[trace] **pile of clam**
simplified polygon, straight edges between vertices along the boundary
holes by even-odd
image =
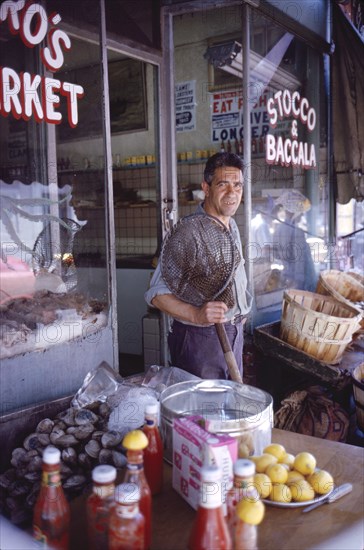
[[[34,432],[27,436],[23,443],[23,447],[18,447],[12,451],[11,468],[0,475],[0,484],[1,492],[0,511],[9,516],[12,522],[18,524],[28,521],[31,517],[40,486],[43,450],[48,445],[53,445],[61,450],[61,468],[62,484],[68,499],[81,492],[90,482],[92,469],[98,464],[111,464],[118,468],[122,468],[126,463],[126,459],[121,442],[126,432],[108,431],[107,424],[111,409],[105,402],[90,409],[86,408],[80,409],[68,408],[57,415],[54,420],[47,418],[43,419],[37,426]]]

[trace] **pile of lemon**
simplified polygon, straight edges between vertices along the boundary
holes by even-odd
[[[273,443],[264,448],[262,455],[248,457],[255,463],[256,469],[256,473],[254,477],[254,484],[262,499],[268,499],[275,502],[285,503],[294,502],[304,502],[312,500],[317,496],[326,494],[331,491],[334,485],[334,481],[332,476],[328,471],[316,468],[316,459],[310,452],[300,452],[295,456],[286,452],[284,445]]]

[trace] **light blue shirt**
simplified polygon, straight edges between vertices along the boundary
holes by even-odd
[[[225,316],[228,321],[239,315],[244,315],[248,314],[251,308],[252,298],[251,294],[247,291],[247,281],[242,250],[242,245],[239,230],[235,221],[230,218],[230,230],[241,256],[241,260],[236,270],[233,282],[233,289],[235,305],[227,311]],[[159,261],[151,280],[150,285],[144,296],[147,303],[153,308],[152,301],[157,295],[173,294],[167,286],[162,276],[161,271],[160,263]],[[196,214],[204,214],[203,203],[197,206]]]

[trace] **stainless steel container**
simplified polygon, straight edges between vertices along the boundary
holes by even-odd
[[[271,432],[273,425],[273,399],[271,395],[260,389],[247,385],[225,380],[193,380],[174,384],[163,391],[160,396],[160,426],[165,448],[165,459],[172,464],[173,437],[173,420],[181,416],[196,415],[202,416],[208,425],[208,431],[220,434],[226,434],[238,438],[238,449],[239,457],[245,457],[262,453],[264,447],[271,442]]]

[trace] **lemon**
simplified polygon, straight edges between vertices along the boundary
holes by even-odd
[[[280,464],[276,463],[278,464],[271,464],[267,467],[265,471],[266,475],[270,478],[273,483],[280,483],[285,484],[287,480],[288,476],[288,473],[284,465]]]
[[[122,445],[128,450],[141,450],[148,446],[148,439],[142,430],[133,430],[127,433],[122,442]]]
[[[328,471],[318,469],[313,473],[307,477],[307,480],[313,488],[316,493],[321,494],[326,494],[332,489],[334,485],[334,481],[332,476]]]
[[[288,473],[286,484],[289,485],[301,479],[305,479],[303,475],[299,472],[295,470],[290,470]]]
[[[294,464],[295,457],[293,454],[289,453],[284,453],[286,454],[282,457],[283,458],[277,461],[282,464],[288,465],[290,469],[293,467],[293,462]]]
[[[253,484],[256,488],[260,496],[260,498],[266,498],[270,495],[272,488],[272,482],[270,478],[264,473],[258,473],[254,475]]]
[[[260,524],[263,519],[265,511],[265,507],[263,502],[259,500],[254,501],[243,499],[236,505],[236,512],[239,518],[244,522],[252,525],[256,525]]]
[[[311,453],[307,452],[301,452],[296,455],[293,465],[293,468],[304,475],[304,476],[312,474],[315,470],[316,466],[316,459]]]
[[[302,502],[311,500],[315,497],[315,492],[312,486],[308,482],[307,480],[303,479],[290,484],[290,488],[292,495],[292,499],[297,502]]]
[[[267,446],[263,449],[263,453],[267,453],[271,454],[276,457],[279,462],[282,458],[283,458],[286,453],[286,451],[283,445],[276,443]]]
[[[256,466],[256,472],[259,473],[264,473],[267,467],[271,464],[277,463],[277,458],[271,454],[267,453],[263,453],[262,455],[249,458],[254,461]]]
[[[286,484],[278,483],[273,483],[272,486],[272,490],[269,498],[273,501],[278,502],[287,503],[291,502],[292,498],[292,494],[290,488]]]

